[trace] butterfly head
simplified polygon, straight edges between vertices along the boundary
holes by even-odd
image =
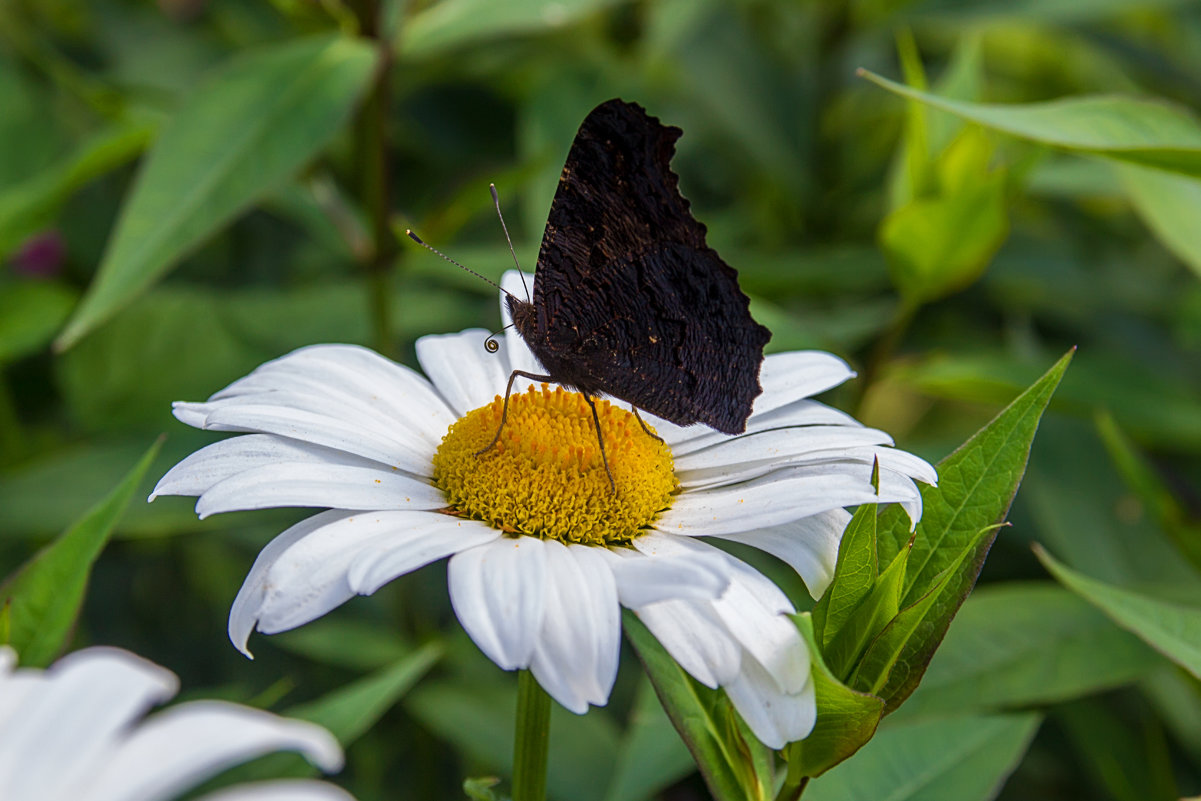
[[[535,341],[536,321],[536,310],[533,304],[522,300],[511,294],[505,297],[514,326],[528,344]]]

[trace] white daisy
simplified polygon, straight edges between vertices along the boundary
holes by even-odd
[[[448,557],[449,596],[458,619],[481,650],[503,669],[528,668],[552,697],[576,714],[606,702],[615,679],[620,641],[619,605],[634,610],[682,667],[706,686],[723,687],[758,738],[774,748],[807,735],[816,710],[806,647],[785,613],[795,611],[783,593],[756,570],[697,537],[710,536],[756,546],[794,567],[817,598],[830,581],[849,505],[898,501],[916,522],[922,501],[914,480],[934,482],[935,472],[925,461],[891,447],[889,436],[809,398],[854,376],[846,364],[828,353],[796,352],[767,355],[760,374],[763,387],[743,435],[730,437],[704,427],[682,428],[651,418],[663,442],[646,434],[629,411],[604,403],[597,404],[616,495],[611,492],[590,411],[579,395],[517,382],[500,444],[479,456],[500,425],[500,398],[511,370],[541,371],[522,339],[510,328],[498,353],[486,353],[482,329],[421,338],[417,357],[428,379],[365,348],[343,345],[313,345],[267,363],[202,403],[175,403],[175,417],[200,429],[244,433],[201,449],[167,472],[152,495],[198,495],[198,515],[282,506],[326,508],[284,532],[262,550],[232,606],[228,635],[242,652],[253,629],[272,634],[299,626],[430,562]],[[520,292],[516,271],[507,274],[505,287]],[[879,493],[870,482],[875,462],[880,464]]]
[[[173,673],[128,652],[113,648],[94,647],[68,655],[46,670],[15,668],[16,654],[9,648],[0,646],[0,797],[6,801],[154,801],[173,798],[229,767],[277,750],[297,750],[325,771],[340,769],[343,754],[328,731],[314,724],[284,718],[259,710],[226,702],[198,701],[177,705],[141,721],[148,709],[174,696],[179,684]],[[354,801],[345,791],[321,781],[280,781],[240,785],[204,797],[203,801]]]

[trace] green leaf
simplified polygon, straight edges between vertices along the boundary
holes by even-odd
[[[847,801],[851,799],[870,799],[874,801],[983,801],[994,798],[1007,777],[1017,765],[1039,725],[1040,716],[1033,714],[1011,716],[961,717],[885,727],[851,760],[814,781],[804,794],[804,801]]]
[[[186,253],[280,185],[323,148],[338,132],[369,83],[378,57],[367,43],[345,37],[322,35],[265,48],[234,60],[191,96],[155,142],[124,205],[97,274],[78,309],[56,343],[60,349],[71,345],[159,278]]]
[[[998,105],[953,100],[913,89],[862,69],[860,74],[880,86],[906,98],[919,101],[1004,133],[1072,151],[1201,177],[1201,123],[1183,108],[1163,102],[1118,96],[1098,96],[1076,97],[1041,103]]]
[[[1158,721],[1144,716],[1141,722],[1127,714],[1120,714],[1099,699],[1086,699],[1061,706],[1052,711],[1052,719],[1074,747],[1079,760],[1105,790],[1104,796],[1118,801],[1175,801],[1181,797],[1175,783],[1173,760],[1163,731]]]
[[[902,591],[910,549],[906,548],[896,555],[859,606],[849,615],[839,631],[835,633],[823,651],[823,656],[835,675],[844,678],[849,676],[870,642],[894,619],[901,607]]]
[[[0,258],[7,256],[29,236],[50,223],[62,203],[83,186],[135,158],[147,145],[153,134],[153,127],[147,124],[120,124],[104,130],[88,138],[75,151],[60,162],[15,185],[0,190]]]
[[[1164,246],[1201,278],[1201,231],[1195,223],[1201,213],[1201,180],[1191,176],[1176,174],[1162,170],[1123,163],[1117,167],[1118,176],[1125,191],[1135,210]]]
[[[916,687],[952,619],[974,584],[996,533],[995,527],[979,532],[975,541],[960,552],[958,559],[948,567],[926,594],[898,613],[872,642],[859,662],[849,683],[853,686],[883,698],[890,712],[900,706]]]
[[[694,681],[668,654],[644,625],[631,613],[624,616],[625,633],[637,652],[663,706],[680,736],[691,753],[711,793],[717,801],[751,801],[770,798],[773,784],[771,773],[772,753],[749,734],[723,693],[707,688]]]
[[[443,51],[502,36],[529,35],[570,25],[582,18],[615,4],[618,0],[510,0],[501,4],[490,0],[444,0],[428,5],[410,17],[400,30],[399,50],[406,58],[425,58]]]
[[[1201,608],[1186,606],[1161,600],[1136,592],[1101,582],[1074,571],[1056,560],[1041,547],[1035,546],[1035,553],[1046,568],[1061,583],[1098,608],[1120,626],[1129,631],[1196,677],[1201,679]]]
[[[273,645],[321,663],[358,670],[376,670],[403,660],[411,649],[392,629],[362,621],[323,618],[272,638]]]
[[[884,711],[884,701],[876,696],[855,691],[841,683],[822,660],[815,637],[811,618],[807,613],[792,617],[810,650],[817,707],[817,719],[814,729],[807,738],[789,745],[786,751],[789,776],[818,776],[851,756],[871,738]]]
[[[874,504],[864,504],[857,508],[841,539],[833,578],[826,592],[818,602],[812,612],[813,626],[823,650],[827,646],[871,591],[878,577],[876,554],[877,523],[878,507]]]
[[[0,294],[0,364],[12,361],[40,350],[50,340],[66,318],[76,300],[75,292],[64,284],[46,281],[25,281],[6,284]]]
[[[81,606],[92,566],[108,541],[131,498],[161,446],[161,439],[153,444],[115,488],[67,531],[40,551],[0,585],[0,598],[8,607],[11,628],[9,642],[18,652],[22,665],[45,667],[64,649]]]
[[[1003,521],[1024,474],[1031,445],[1043,413],[1071,360],[1074,350],[1064,356],[1034,384],[1006,407],[997,417],[938,465],[939,483],[937,487],[922,485],[923,513],[910,556],[902,605],[910,605],[929,590],[949,565],[960,560],[963,553],[973,547],[981,532]],[[887,510],[881,524],[879,539],[881,559],[890,558],[909,538],[902,511],[894,507]]]
[[[639,683],[628,727],[622,738],[612,776],[605,795],[606,801],[634,801],[638,799],[649,799],[662,790],[692,773],[695,769],[690,753],[676,734],[668,717],[658,700],[650,683],[644,680]]]
[[[1060,702],[1131,683],[1166,663],[1134,636],[1113,625],[1105,616],[1066,590],[1049,583],[1014,583],[979,587],[964,604],[931,661],[920,686],[897,714],[907,720],[923,715],[982,712]]]

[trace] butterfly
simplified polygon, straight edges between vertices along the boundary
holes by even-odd
[[[516,370],[509,378],[500,428],[485,452],[496,444],[505,425],[509,395],[516,377],[558,384],[581,393],[591,408],[607,473],[613,486],[593,398],[605,394],[681,426],[701,423],[728,434],[742,433],[760,388],[759,373],[770,332],[750,316],[749,300],[739,287],[736,273],[705,241],[706,227],[695,220],[669,165],[682,129],[663,125],[638,105],[614,98],[596,107],[584,119],[568,153],[541,242],[530,302],[509,295],[506,300],[514,326],[546,371],[545,376]]]

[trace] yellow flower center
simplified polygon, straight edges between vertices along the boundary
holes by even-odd
[[[591,411],[582,395],[545,385],[510,397],[507,421],[496,445],[480,454],[493,440],[501,423],[503,400],[499,395],[489,404],[469,413],[451,426],[433,458],[433,481],[446,493],[450,512],[476,519],[508,532],[592,545],[629,543],[650,525],[656,514],[668,506],[676,485],[670,448],[643,430],[635,416],[602,400],[595,401],[613,488],[605,469]]]

